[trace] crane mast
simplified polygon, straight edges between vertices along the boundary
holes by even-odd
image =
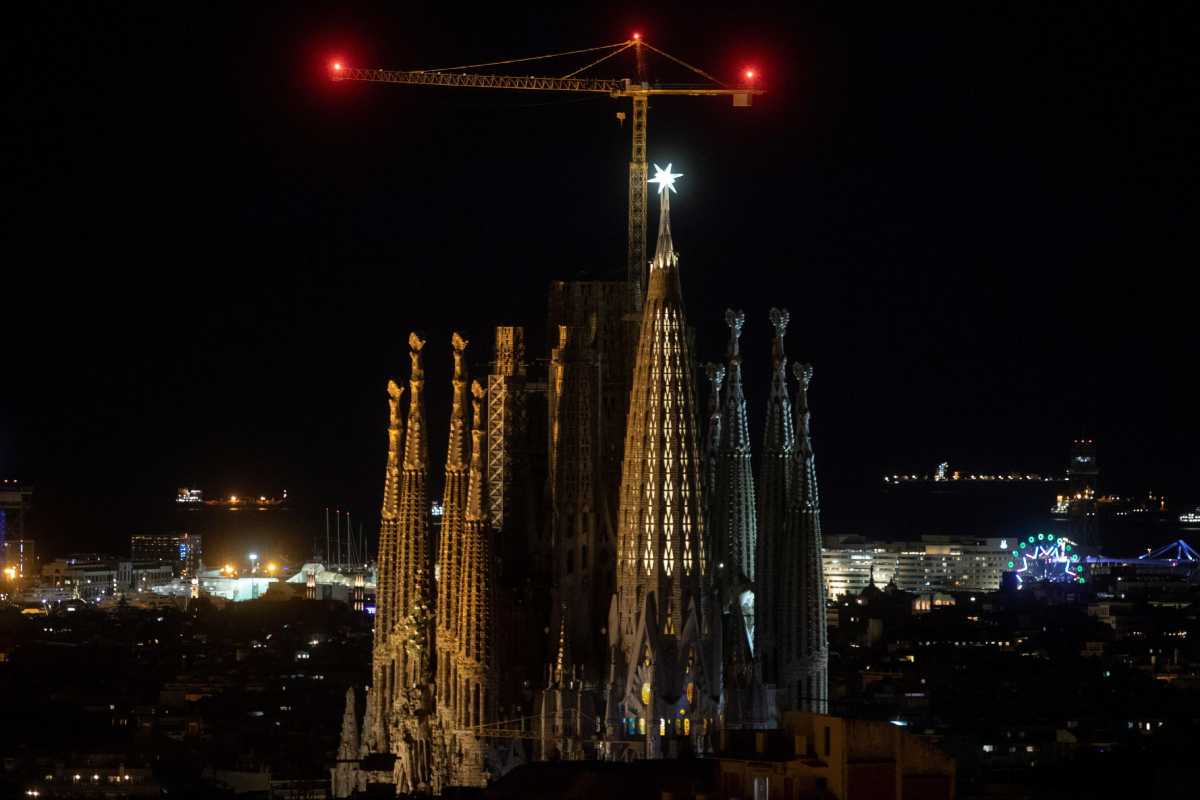
[[[748,107],[754,95],[764,94],[763,90],[750,87],[728,87],[706,73],[654,47],[636,35],[633,39],[612,45],[542,56],[435,70],[392,70],[349,67],[337,62],[331,65],[330,76],[335,81],[352,81],[467,88],[580,93],[601,93],[617,99],[631,98],[631,155],[629,164],[627,266],[627,279],[633,286],[640,305],[646,281],[648,262],[646,251],[647,211],[647,137],[649,98],[653,96],[730,96],[735,107]],[[639,76],[643,73],[643,47],[651,50],[704,77],[717,86],[662,86],[629,79],[598,79],[577,77],[579,72],[634,47]],[[466,72],[472,68],[545,59],[610,49],[608,54],[564,77],[512,76]]]

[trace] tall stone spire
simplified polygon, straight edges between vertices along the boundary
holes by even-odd
[[[356,790],[365,789],[365,781],[356,763],[361,757],[355,690],[352,686],[347,688],[339,746],[337,752],[337,762],[331,770],[331,785],[333,798],[349,798]]]
[[[482,403],[485,392],[478,382],[472,382],[473,403],[472,446],[463,543],[459,598],[458,652],[457,661],[458,678],[456,709],[460,728],[476,727],[495,721],[497,704],[496,689],[498,682],[494,656],[495,552],[484,498],[487,490],[484,466],[486,445],[482,417]]]
[[[395,621],[396,609],[390,600],[395,588],[396,529],[399,512],[399,468],[403,434],[403,415],[400,404],[404,390],[393,381],[389,380],[387,386],[389,405],[388,450],[382,503],[378,561],[379,573],[377,586],[381,600],[378,604],[376,622],[378,638],[387,638]]]
[[[398,554],[395,598],[397,613],[396,623],[404,629],[398,661],[403,665],[404,684],[399,688],[406,690],[425,683],[430,665],[431,624],[431,509],[428,493],[428,448],[424,412],[424,379],[422,352],[425,342],[412,332],[409,337],[412,368],[410,379],[410,400],[401,477],[397,535]]]
[[[755,544],[757,533],[755,494],[747,411],[742,383],[739,341],[744,322],[744,312],[727,310],[725,317],[730,333],[727,357],[727,380],[723,400],[719,475],[716,505],[716,522],[719,527],[710,531],[710,535],[720,536],[722,568],[718,567],[718,575],[728,587],[740,592],[753,585],[756,575],[755,563],[756,557]]]
[[[791,499],[793,457],[795,444],[792,410],[787,384],[787,359],[784,347],[784,338],[790,317],[788,311],[772,308],[769,315],[774,334],[772,345],[772,374],[768,398],[763,452],[758,487],[758,542],[755,635],[756,641],[755,652],[762,682],[773,686],[778,680],[778,661],[776,657],[776,645],[780,623],[779,610],[779,579],[784,562],[781,550]]]
[[[398,616],[395,600],[397,560],[397,536],[399,509],[400,462],[403,434],[403,415],[401,400],[404,390],[389,379],[387,386],[389,409],[388,450],[381,513],[378,557],[377,601],[372,662],[372,678],[373,690],[369,693],[363,733],[364,744],[371,752],[382,752],[387,746],[385,711],[391,707],[395,683],[395,662],[389,641]]]
[[[782,581],[779,646],[782,710],[803,710],[828,713],[828,651],[825,594],[821,556],[821,539],[818,489],[810,430],[810,419],[807,394],[813,372],[810,365],[796,364],[792,369],[798,381],[795,404],[796,446],[793,459],[793,491],[782,548],[782,564],[790,566]]]
[[[468,396],[467,370],[463,354],[469,343],[457,332],[452,335],[454,366],[452,382],[452,401],[443,497],[443,511],[438,548],[436,641],[437,661],[437,697],[439,717],[452,716],[452,702],[458,616],[458,585],[468,486],[467,414]]]
[[[397,529],[396,589],[394,593],[396,617],[391,649],[395,664],[395,681],[389,720],[391,746],[397,756],[394,768],[394,779],[401,792],[427,791],[433,782],[433,746],[430,724],[434,708],[434,677],[431,672],[433,639],[431,524],[428,488],[428,450],[424,411],[424,376],[421,351],[426,343],[413,332],[408,339],[412,364],[410,379],[410,400],[401,473]]]
[[[609,631],[614,657],[613,684],[607,717],[610,725],[621,725],[645,737],[642,753],[651,758],[663,755],[663,735],[690,743],[700,733],[698,721],[712,716],[711,687],[707,685],[703,667],[709,643],[703,621],[709,566],[705,561],[704,508],[695,386],[676,256],[670,234],[668,175],[660,170],[660,219],[657,251],[651,264],[636,357],[624,452],[619,510],[618,561],[615,631]],[[691,719],[686,728],[675,729],[675,719]]]
[[[726,310],[725,318],[730,331],[726,367],[726,379],[722,402],[718,475],[713,503],[713,522],[708,532],[719,541],[716,577],[722,621],[722,684],[725,724],[738,726],[751,723],[755,714],[752,692],[753,671],[751,646],[753,639],[755,604],[754,592],[757,526],[748,419],[742,382],[739,340],[744,324],[744,312]]]

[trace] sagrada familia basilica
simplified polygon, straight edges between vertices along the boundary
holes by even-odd
[[[789,312],[771,308],[772,358],[762,446],[755,475],[739,344],[746,316],[728,310],[729,343],[724,363],[705,365],[706,409],[698,407],[698,379],[669,219],[674,175],[669,167],[656,175],[661,207],[656,251],[646,281],[560,281],[551,285],[548,326],[554,345],[544,381],[533,380],[526,368],[523,328],[497,327],[491,372],[473,381],[468,373],[468,342],[457,333],[451,339],[453,397],[439,517],[433,514],[423,365],[427,342],[412,334],[408,387],[388,383],[390,417],[378,560],[379,570],[371,685],[348,693],[333,791],[341,798],[371,783],[394,783],[397,792],[439,794],[448,787],[485,785],[518,763],[537,760],[670,758],[711,752],[722,728],[774,729],[787,711],[828,712],[827,641],[818,490],[807,403],[813,368],[788,362],[784,346]]]

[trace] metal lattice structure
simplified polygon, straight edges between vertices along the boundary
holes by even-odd
[[[487,507],[491,525],[494,530],[504,530],[513,509],[513,494],[521,464],[520,446],[526,427],[526,403],[524,333],[523,328],[512,326],[498,326],[496,330],[496,358],[493,372],[488,376],[487,401],[487,468],[488,474]]]

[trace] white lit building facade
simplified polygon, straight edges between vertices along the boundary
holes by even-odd
[[[941,535],[925,535],[916,541],[898,542],[877,542],[855,535],[826,536],[822,554],[827,595],[831,598],[862,592],[872,579],[881,587],[893,579],[899,589],[916,593],[932,590],[989,592],[999,590],[1003,572],[1009,569],[1009,543],[1007,539]]]

